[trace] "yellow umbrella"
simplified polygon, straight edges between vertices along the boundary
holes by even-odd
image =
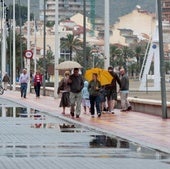
[[[91,81],[92,79],[92,74],[95,73],[98,75],[98,79],[103,87],[103,85],[105,85],[110,84],[113,78],[111,74],[106,70],[99,68],[94,68],[86,70],[85,77],[85,78],[87,81]]]

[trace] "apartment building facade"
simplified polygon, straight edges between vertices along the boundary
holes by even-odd
[[[83,13],[83,0],[59,0],[59,18],[60,20],[69,18],[73,15],[77,13]],[[49,21],[55,21],[55,0],[46,0],[46,20]],[[43,20],[44,16],[44,0],[40,0],[40,20]],[[90,11],[90,0],[86,0],[86,13],[89,13]]]
[[[170,24],[170,0],[162,0],[162,20],[164,21],[168,21]]]

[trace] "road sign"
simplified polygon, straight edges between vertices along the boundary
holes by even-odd
[[[24,53],[24,57],[28,59],[32,59],[33,55],[33,54],[32,50],[25,50]]]

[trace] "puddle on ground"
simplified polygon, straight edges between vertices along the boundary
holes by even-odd
[[[4,156],[14,158],[33,157],[37,157],[41,156],[46,157],[83,157],[106,158],[127,158],[150,159],[169,159],[170,155],[168,154],[150,149],[138,144],[116,137],[110,137],[97,132],[89,130],[78,125],[70,123],[66,121],[46,115],[46,114],[35,109],[23,107],[8,101],[4,102],[3,100],[0,106],[1,113],[0,114],[0,126],[1,130],[0,137],[0,156]]]

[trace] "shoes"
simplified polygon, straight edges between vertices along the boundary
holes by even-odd
[[[123,110],[125,109],[121,110],[121,112],[126,112],[128,110]]]
[[[132,107],[130,105],[127,109],[127,111],[133,110],[132,109]]]
[[[91,118],[94,118],[96,116],[92,115],[91,114]]]
[[[115,114],[113,110],[109,113],[114,114]]]
[[[101,113],[96,114],[98,115],[99,118],[101,115]]]
[[[74,116],[74,106],[71,106],[71,112],[70,113],[73,118]]]
[[[79,115],[76,115],[76,118],[79,118]]]
[[[60,113],[64,115],[65,115],[65,112]]]
[[[74,112],[70,112],[70,114],[73,118],[74,116]]]

